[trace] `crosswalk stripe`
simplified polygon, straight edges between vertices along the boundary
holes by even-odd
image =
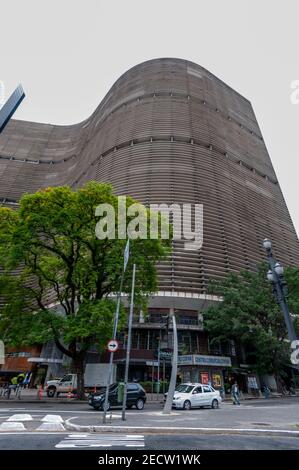
[[[72,440],[77,440],[75,441],[83,440],[85,439],[89,441],[93,441],[106,440],[119,442],[121,440],[132,441],[142,441],[144,440],[144,436],[133,435],[127,436],[129,435],[107,434],[109,435],[105,434],[99,433],[101,434],[89,434],[84,436],[76,435],[69,435],[65,437],[65,439]]]
[[[58,422],[44,422],[37,428],[36,429],[36,430],[43,431],[65,431],[65,429],[62,423]]]
[[[41,421],[45,422],[58,423],[62,423],[64,421],[60,415],[55,415],[47,414]]]
[[[126,444],[126,447],[144,447],[144,443],[142,444]]]
[[[9,431],[7,430],[14,431],[26,431],[26,429],[23,423],[19,422],[10,422],[6,421],[6,422],[1,423],[0,428],[1,432],[2,430]]]
[[[70,434],[57,444],[54,446],[57,448],[66,448],[99,447],[104,447],[106,448],[114,446],[117,447],[144,447],[144,435],[105,435],[101,434],[97,435],[89,434],[82,434],[80,435]]]
[[[29,414],[15,414],[11,416],[10,416],[7,421],[14,421],[12,422],[21,421],[32,421],[33,419],[31,415]]]
[[[32,415],[24,413],[20,413],[9,416],[2,416],[2,420],[4,417],[5,419],[0,426],[0,431],[25,431],[29,430],[44,431],[50,431],[54,432],[57,431],[62,432],[66,430],[62,423],[65,422],[60,415],[54,415],[50,414],[44,415]],[[23,423],[32,422],[31,428],[27,429]],[[39,426],[33,429],[34,425],[33,424],[34,421],[38,421],[40,422]]]

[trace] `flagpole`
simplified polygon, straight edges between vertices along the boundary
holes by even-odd
[[[131,342],[131,335],[133,318],[134,302],[135,277],[136,269],[136,265],[134,264],[133,266],[132,285],[130,308],[130,309],[128,325],[128,336],[126,356],[125,372],[124,385],[124,392],[122,408],[122,420],[125,421],[126,400],[127,396],[128,377],[129,367],[130,356]]]

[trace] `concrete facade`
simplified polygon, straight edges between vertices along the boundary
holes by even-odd
[[[170,259],[159,265],[159,291],[150,304],[153,309],[177,309],[188,316],[188,311],[198,312],[210,302],[216,300],[206,294],[209,282],[213,279],[222,279],[231,271],[238,272],[244,269],[254,269],[265,257],[261,242],[266,237],[271,239],[277,259],[285,265],[299,265],[299,248],[297,236],[274,170],[250,102],[202,67],[186,60],[166,58],[147,61],[132,68],[118,79],[91,116],[79,124],[68,126],[61,126],[12,120],[0,136],[0,203],[14,207],[24,192],[33,192],[44,187],[67,184],[76,189],[89,180],[112,183],[118,195],[130,195],[146,205],[153,203],[203,204],[204,233],[202,250],[184,251],[183,241],[173,241],[173,252]],[[207,354],[210,350],[199,347],[185,353]],[[192,327],[198,331],[198,338],[203,337],[200,322]],[[135,329],[145,329],[144,321],[135,322]],[[144,352],[143,359],[148,359],[154,355]],[[156,325],[157,334],[160,327]]]
[[[254,268],[265,256],[260,242],[266,237],[271,238],[277,258],[285,265],[299,264],[298,240],[270,159],[251,105],[247,100],[199,65],[180,59],[156,59],[135,66],[118,79],[90,118],[81,123],[70,126],[59,126],[12,120],[0,136],[0,201],[10,204],[15,204],[25,191],[33,192],[40,188],[55,185],[68,184],[75,188],[90,179],[112,182],[117,194],[129,194],[143,203],[198,203],[204,206],[204,239],[202,251],[184,251],[182,242],[175,242],[172,259],[159,268],[159,287],[161,292],[205,293],[209,280],[222,278],[230,271]]]

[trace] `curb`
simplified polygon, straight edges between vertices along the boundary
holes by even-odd
[[[0,404],[19,403],[26,404],[30,404],[34,403],[39,404],[43,403],[49,404],[53,403],[54,404],[73,404],[84,405],[84,404],[88,405],[88,400],[83,400],[69,399],[65,398],[64,400],[62,399],[56,400],[58,399],[44,399],[46,398],[40,399],[19,399],[11,398],[13,399],[5,400],[1,400],[0,398]],[[160,405],[164,403],[165,402],[147,401],[147,405],[157,404]]]
[[[9,403],[33,404],[31,403],[40,404],[52,404],[50,403],[57,404],[84,404],[88,404],[87,400],[82,400],[82,401],[69,399],[63,400],[52,400],[40,399],[42,400],[34,399],[12,399],[8,400],[0,400],[0,404],[2,403],[6,405],[11,404]]]
[[[199,434],[197,435],[211,434],[250,435],[280,436],[295,437],[299,437],[299,431],[286,430],[252,429],[240,428],[242,429],[224,428],[209,428],[175,427],[162,427],[130,426],[106,426],[78,425],[70,422],[71,420],[77,418],[69,418],[64,424],[66,429],[70,431],[97,433],[111,432],[115,433],[132,432],[142,432],[150,434]]]

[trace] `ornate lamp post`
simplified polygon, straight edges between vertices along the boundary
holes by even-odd
[[[267,274],[267,280],[272,284],[273,290],[273,294],[283,313],[289,339],[291,343],[297,339],[297,338],[294,326],[288,307],[286,299],[287,295],[287,285],[283,275],[284,271],[283,266],[278,262],[274,259],[272,251],[272,242],[268,239],[264,239],[263,243],[263,247],[265,248],[269,265],[269,270]]]

